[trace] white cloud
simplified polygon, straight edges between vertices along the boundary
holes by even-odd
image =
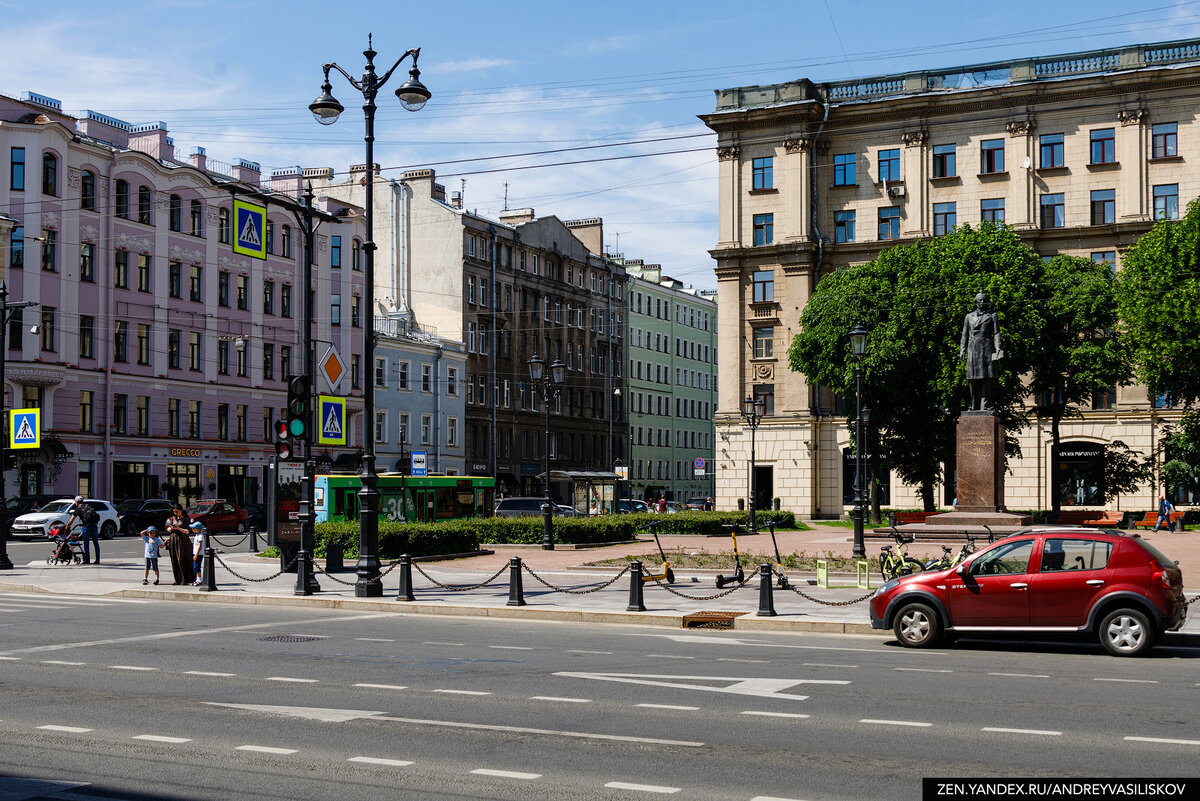
[[[470,59],[435,63],[427,68],[428,73],[441,74],[480,72],[498,68],[504,68],[516,66],[518,62],[511,59],[502,59],[477,57]]]

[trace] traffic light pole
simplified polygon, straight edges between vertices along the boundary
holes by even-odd
[[[300,537],[300,547],[297,557],[297,577],[294,595],[306,596],[322,590],[315,578],[313,566],[313,552],[315,548],[315,512],[314,508],[316,463],[313,452],[313,429],[321,423],[317,418],[313,401],[313,391],[315,387],[315,356],[312,339],[314,318],[312,280],[314,257],[315,224],[314,215],[314,196],[311,181],[307,181],[304,195],[305,209],[304,330],[304,355],[303,370],[308,418],[305,439],[305,465],[299,509]]]

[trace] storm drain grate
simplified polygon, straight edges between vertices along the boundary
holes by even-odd
[[[702,611],[683,615],[683,628],[732,629],[735,618],[746,614],[745,612],[727,611]]]
[[[268,642],[291,643],[303,643],[317,641],[322,638],[317,637],[294,635],[274,635],[265,637],[259,639],[259,641]]]

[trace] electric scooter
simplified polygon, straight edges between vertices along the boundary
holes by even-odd
[[[675,579],[673,572],[662,548],[656,528],[661,524],[655,521],[647,524],[638,530],[650,529],[654,537],[662,562],[662,567],[659,573],[648,572],[642,575],[643,582],[658,581],[665,579],[667,584],[673,583]]]
[[[777,577],[777,586],[782,589],[787,589],[789,585],[789,581],[786,575],[779,552],[774,532],[774,520],[768,520],[767,524],[773,544],[774,553],[776,562],[774,567]]]
[[[740,562],[739,554],[736,541],[736,532],[740,529],[744,530],[744,527],[738,524],[728,524],[724,527],[730,528],[730,534],[733,544],[733,552],[735,560],[735,570],[733,575],[727,577],[721,574],[716,575],[716,586],[718,589],[722,588],[727,584],[740,584],[744,582],[744,572]]]

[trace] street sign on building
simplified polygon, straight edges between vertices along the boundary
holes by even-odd
[[[426,459],[427,451],[413,451],[411,456],[412,460],[412,466],[411,475],[415,477],[418,476],[427,476],[427,463]]]
[[[9,428],[10,437],[9,442],[9,449],[40,448],[40,409],[31,408],[29,409],[14,409],[10,411]]]
[[[317,430],[317,440],[320,445],[347,445],[347,434],[345,424],[346,399],[324,395],[319,395],[317,410],[319,424]]]
[[[706,464],[705,459],[701,457],[697,457],[694,461],[694,475],[698,477],[706,475]]]
[[[265,238],[266,218],[266,207],[239,199],[235,199],[233,204],[234,226],[235,236],[233,246],[234,252],[259,259],[266,259],[266,242]]]
[[[328,390],[333,393],[337,393],[340,382],[346,371],[345,365],[338,353],[336,348],[332,344],[318,365],[320,375],[325,380]]]

